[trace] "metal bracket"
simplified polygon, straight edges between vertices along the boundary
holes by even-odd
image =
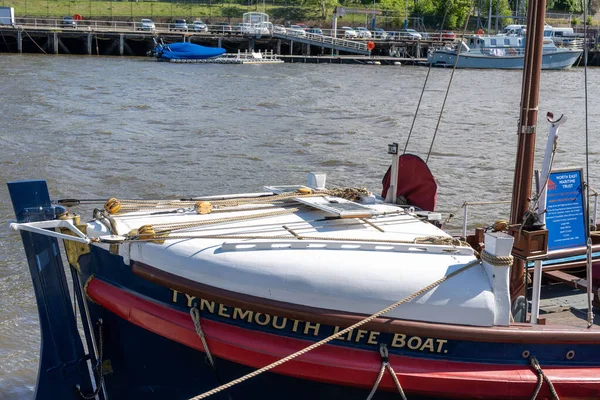
[[[535,125],[531,125],[529,126],[522,126],[521,129],[521,133],[524,134],[532,134],[536,132],[536,127]]]
[[[10,228],[15,231],[27,231],[61,239],[74,241],[86,244],[89,244],[93,241],[89,238],[75,226],[71,220],[50,220],[48,221],[44,221],[24,223],[9,223]],[[55,229],[57,228],[66,228],[72,231],[76,236],[69,235],[50,230],[48,229]]]

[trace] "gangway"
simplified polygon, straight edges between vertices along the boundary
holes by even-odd
[[[285,33],[278,32],[278,33],[273,32],[272,36],[278,38],[288,40],[291,42],[296,42],[345,52],[366,55],[370,55],[371,53],[367,47],[367,43],[343,39],[306,32],[302,36],[295,31],[288,31]]]

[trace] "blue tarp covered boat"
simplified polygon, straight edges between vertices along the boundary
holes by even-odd
[[[186,42],[177,42],[166,45],[164,44],[158,44],[155,48],[154,52],[157,59],[161,60],[184,59],[203,59],[217,57],[225,53],[225,49],[218,47],[208,47]]]

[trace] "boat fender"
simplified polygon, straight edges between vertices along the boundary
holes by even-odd
[[[105,203],[104,208],[108,213],[113,214],[117,213],[121,208],[121,205],[119,200],[115,198],[111,198]]]
[[[478,29],[477,34],[479,35],[483,35],[484,33],[483,29]]]
[[[370,52],[371,51],[375,48],[375,46],[374,42],[370,41],[367,44],[367,48]]]
[[[199,214],[203,215],[204,214],[208,214],[212,212],[212,205],[210,202],[206,201],[200,201],[202,202],[197,202],[195,205],[195,211]]]

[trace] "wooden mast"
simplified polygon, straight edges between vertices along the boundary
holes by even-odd
[[[514,175],[510,219],[510,224],[521,224],[530,205],[533,171],[536,129],[538,113],[539,93],[542,59],[543,38],[546,6],[546,0],[529,0],[528,9],[526,43],[522,85],[521,107],[518,134],[518,144]],[[511,273],[511,297],[514,301],[518,295],[524,295],[524,264],[522,260],[515,259]]]

